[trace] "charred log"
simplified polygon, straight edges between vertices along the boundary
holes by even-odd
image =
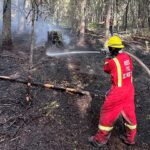
[[[61,32],[55,31],[48,31],[47,36],[47,46],[53,46],[62,47],[63,45],[63,40]]]

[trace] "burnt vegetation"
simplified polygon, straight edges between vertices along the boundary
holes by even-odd
[[[53,0],[17,0],[13,1],[9,0],[5,0],[0,2],[1,9],[7,11],[0,11],[0,35],[0,96],[0,150],[90,150],[94,149],[88,144],[88,137],[96,133],[99,119],[99,112],[105,98],[105,94],[110,87],[110,80],[108,75],[103,72],[103,60],[106,56],[102,54],[89,54],[60,57],[50,57],[46,56],[46,50],[63,52],[74,51],[94,51],[102,49],[105,41],[109,35],[107,28],[110,24],[104,21],[113,18],[114,22],[113,28],[114,34],[118,34],[123,40],[127,51],[139,57],[149,68],[150,64],[150,59],[149,33],[149,2],[145,0],[141,1],[131,0],[122,1],[100,0],[89,1],[83,0],[79,2],[72,0],[55,1]],[[135,87],[135,99],[138,127],[137,142],[135,146],[127,146],[119,139],[119,135],[124,133],[123,121],[121,117],[116,123],[110,139],[107,145],[101,149],[108,150],[150,150],[150,134],[149,130],[150,126],[150,99],[150,79],[148,75],[144,70],[137,62],[133,60],[134,67],[133,80]],[[7,5],[12,7],[5,7]]]

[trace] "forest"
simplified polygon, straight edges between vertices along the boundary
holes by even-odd
[[[133,64],[133,83],[135,90],[134,98],[137,123],[136,145],[127,145],[118,137],[125,132],[124,119],[121,115],[114,123],[114,126],[107,144],[99,149],[108,150],[149,150],[150,148],[150,87],[150,0],[0,0],[0,150],[92,150],[96,149],[89,143],[88,138],[97,132],[99,123],[100,111],[105,101],[106,96],[112,84],[110,76],[103,71],[104,59],[110,57],[110,51],[107,45],[109,39],[115,36],[120,37],[124,46],[123,52],[131,57]]]

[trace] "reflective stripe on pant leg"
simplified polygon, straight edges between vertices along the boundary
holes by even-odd
[[[99,125],[99,127],[98,125],[99,130],[107,131],[108,132],[112,130],[114,128],[112,127],[111,127]]]
[[[137,125],[132,125],[125,123],[126,129],[126,136],[128,141],[132,143],[133,142],[135,142],[135,138],[137,130]]]
[[[125,123],[125,126],[132,130],[136,129],[137,127],[137,125],[132,125]]]

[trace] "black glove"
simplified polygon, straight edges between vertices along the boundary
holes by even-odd
[[[105,55],[108,55],[109,54],[109,50],[104,48],[102,50],[101,48],[101,53]]]

